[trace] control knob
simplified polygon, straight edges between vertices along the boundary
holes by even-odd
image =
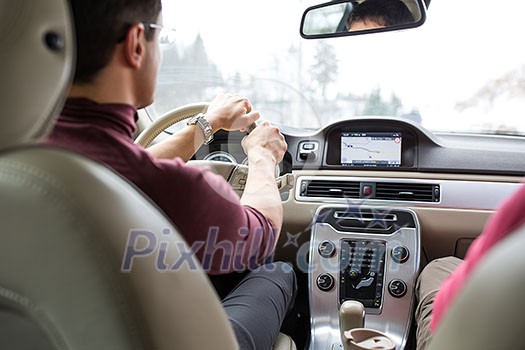
[[[406,293],[408,289],[408,288],[405,282],[401,280],[395,279],[390,282],[388,286],[389,293],[395,298],[399,298],[403,297]]]
[[[319,289],[326,292],[330,291],[333,287],[334,287],[335,283],[334,277],[329,274],[326,273],[319,275],[316,280],[316,283]]]
[[[393,248],[391,252],[392,259],[397,263],[404,263],[409,260],[410,253],[407,247],[400,245],[398,245]]]

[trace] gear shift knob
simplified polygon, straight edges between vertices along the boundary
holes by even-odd
[[[344,333],[345,332],[355,328],[363,328],[364,326],[365,309],[362,303],[357,301],[351,300],[347,300],[340,306],[339,317],[340,331],[342,344],[346,344]]]

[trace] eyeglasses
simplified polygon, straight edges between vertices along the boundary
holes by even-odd
[[[159,35],[159,43],[162,45],[172,45],[175,41],[175,29],[166,28],[160,25],[153,23],[142,23],[146,29],[156,29],[160,30]],[[129,23],[125,29],[125,31],[118,38],[117,42],[120,43],[124,40],[129,29],[131,25]]]
[[[159,34],[159,43],[163,45],[169,45],[174,43],[175,41],[175,29],[167,28],[164,27],[164,26],[153,23],[143,23],[146,29],[147,28],[153,29],[157,29],[160,31]]]

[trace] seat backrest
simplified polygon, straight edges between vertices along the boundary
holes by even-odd
[[[198,263],[192,257],[189,249],[170,222],[132,186],[104,167],[63,151],[37,148],[29,148],[4,154],[0,158],[0,221],[2,225],[0,251],[0,305],[12,315],[18,317],[22,315],[34,322],[56,348],[90,349],[236,349],[235,340],[219,301]],[[19,348],[4,343],[0,340],[1,348]],[[0,332],[12,333],[2,326]]]
[[[490,251],[473,273],[464,290],[460,293],[440,325],[430,345],[428,350],[438,350],[445,349],[449,350],[510,349],[525,349],[525,305],[521,299],[525,294],[525,225],[512,234]]]
[[[28,145],[45,136],[62,104],[71,76],[74,48],[67,0],[0,0],[0,66],[2,105],[0,140],[0,349],[222,349],[237,349],[235,338],[218,298],[205,275],[177,230],[141,192],[107,168],[66,151]]]

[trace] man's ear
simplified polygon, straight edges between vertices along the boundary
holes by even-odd
[[[125,61],[133,68],[140,68],[144,60],[145,52],[146,52],[145,43],[146,42],[144,25],[141,23],[137,23],[132,25],[128,31],[125,39],[123,43],[123,52]]]

